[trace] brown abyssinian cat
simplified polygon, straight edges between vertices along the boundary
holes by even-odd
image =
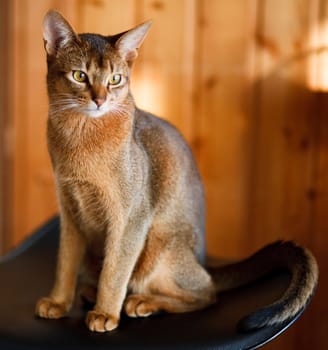
[[[317,283],[318,271],[315,259],[307,250],[290,242],[278,242],[267,246],[245,261],[216,269],[209,273],[204,267],[205,256],[204,231],[204,196],[202,183],[191,151],[177,130],[166,122],[136,107],[129,88],[131,66],[150,26],[150,21],[126,32],[111,36],[92,34],[76,34],[66,20],[57,12],[51,11],[46,14],[43,27],[48,66],[47,82],[49,99],[48,144],[54,170],[60,207],[61,233],[56,278],[51,294],[37,303],[36,314],[45,318],[60,318],[68,312],[73,302],[78,276],[80,276],[84,298],[94,302],[94,309],[87,314],[86,323],[90,330],[99,332],[110,331],[118,326],[122,308],[130,317],[145,317],[161,310],[174,313],[186,312],[202,308],[214,302],[219,291],[239,286],[260,277],[276,268],[286,267],[292,274],[290,286],[279,301],[246,317],[241,323],[242,329],[252,329],[283,322],[298,313],[311,298]]]

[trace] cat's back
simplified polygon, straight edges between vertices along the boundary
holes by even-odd
[[[135,136],[136,141],[143,146],[148,155],[153,162],[156,162],[156,159],[161,159],[161,163],[166,163],[170,161],[174,164],[177,160],[181,166],[185,166],[193,168],[197,171],[195,161],[189,146],[180,133],[174,126],[167,121],[147,112],[138,109],[136,113]]]
[[[176,196],[188,202],[187,197],[190,195],[199,197],[199,203],[203,204],[203,188],[198,169],[191,150],[187,143],[177,129],[170,123],[145,111],[137,110],[136,112],[135,133],[134,137],[136,142],[143,150],[148,161],[150,170],[149,174],[151,181],[151,186],[155,197],[160,198],[172,198]]]
[[[182,227],[186,224],[193,226],[193,231],[197,238],[198,243],[197,254],[200,260],[203,260],[205,248],[204,235],[204,217],[205,213],[204,190],[197,166],[191,150],[187,143],[177,129],[168,122],[149,113],[143,111],[137,110],[135,128],[135,141],[143,150],[149,165],[149,181],[152,203],[156,209],[160,209],[156,213],[157,221],[161,223],[169,221],[169,226]]]

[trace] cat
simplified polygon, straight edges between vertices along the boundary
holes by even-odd
[[[72,305],[79,279],[83,299],[95,305],[87,314],[86,323],[91,331],[102,332],[114,330],[118,325],[122,309],[129,317],[145,317],[160,311],[179,313],[201,309],[215,302],[218,292],[246,284],[278,268],[285,267],[292,272],[291,284],[283,296],[274,303],[247,316],[239,323],[242,330],[254,329],[283,322],[296,315],[307,304],[314,292],[318,278],[318,268],[314,257],[308,250],[291,242],[278,242],[270,244],[244,261],[210,270],[205,268],[204,207],[204,188],[192,152],[178,131],[169,123],[136,107],[129,88],[131,68],[151,24],[146,22],[128,31],[112,36],[93,34],[77,34],[60,13],[51,10],[44,16],[43,35],[48,67],[47,82],[49,101],[49,112],[47,128],[48,147],[53,167],[61,221],[61,233],[55,281],[50,295],[37,301],[36,313],[39,317],[55,319],[65,316]]]

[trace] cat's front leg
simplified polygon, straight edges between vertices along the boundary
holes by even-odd
[[[118,326],[123,302],[126,296],[127,286],[138,258],[141,254],[149,227],[148,220],[139,218],[134,219],[130,219],[126,228],[120,232],[111,233],[107,238],[104,261],[98,284],[97,302],[93,310],[88,312],[86,320],[87,326],[91,331],[102,332],[110,331],[114,329]]]
[[[53,289],[49,296],[42,298],[37,302],[36,309],[36,315],[43,318],[47,318],[56,319],[65,316],[72,304],[75,293],[77,276],[80,264],[85,248],[85,242],[81,235],[77,231],[69,216],[65,213],[62,213],[61,218],[61,230],[59,251],[57,263],[56,277]]]

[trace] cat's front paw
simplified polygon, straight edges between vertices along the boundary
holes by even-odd
[[[86,323],[88,327],[91,331],[100,332],[104,332],[113,330],[118,327],[119,320],[118,318],[98,311],[92,310],[87,313]]]
[[[56,319],[60,318],[66,315],[68,309],[67,305],[63,303],[59,303],[50,298],[45,297],[39,300],[36,306],[36,310],[35,311],[36,315],[43,318]]]

